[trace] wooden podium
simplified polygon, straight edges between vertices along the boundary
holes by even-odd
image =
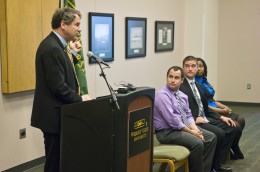
[[[115,109],[113,105],[111,105],[111,96],[106,96],[85,102],[67,105],[62,107],[61,126],[61,172],[69,172],[73,171],[82,172],[152,172],[153,142],[153,104],[155,92],[154,88],[142,87],[126,94],[117,94],[117,100],[121,110],[113,110]]]

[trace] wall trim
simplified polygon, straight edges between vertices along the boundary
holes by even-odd
[[[232,105],[236,105],[237,106],[238,105],[243,106],[247,106],[256,107],[256,106],[260,107],[260,103],[255,103],[243,102],[239,102],[225,101],[218,101],[224,104]]]
[[[25,171],[40,165],[45,163],[45,156],[38,158],[24,163],[19,165],[3,171],[1,172],[18,172]]]

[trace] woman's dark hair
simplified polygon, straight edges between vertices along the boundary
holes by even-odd
[[[205,62],[202,58],[196,58],[198,63],[198,61],[202,62],[202,63],[204,67],[204,69],[203,78],[204,76],[207,77],[207,72],[208,74],[207,70],[207,66]]]

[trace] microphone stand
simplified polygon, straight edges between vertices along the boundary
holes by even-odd
[[[112,104],[114,108],[112,110],[113,114],[112,112],[112,123],[113,121],[112,130],[112,150],[113,148],[112,153],[113,151],[112,155],[112,158],[114,162],[113,161],[111,172],[113,172],[115,169],[115,140],[116,136],[115,129],[115,110],[120,110],[119,104],[118,104],[117,100],[116,95],[113,89],[108,82],[107,79],[100,62],[96,60],[98,63],[101,70],[100,77],[102,76],[104,78],[110,92],[112,97],[112,99],[110,103]]]
[[[104,79],[107,85],[109,90],[112,97],[112,99],[111,104],[115,105],[115,107],[116,109],[114,110],[120,110],[119,104],[118,104],[115,92],[108,82],[105,74],[102,67],[101,68],[101,63],[97,61],[101,70],[100,77],[102,76]]]

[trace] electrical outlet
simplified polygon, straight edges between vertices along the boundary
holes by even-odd
[[[247,85],[247,89],[251,89],[251,84],[248,83]]]
[[[24,129],[20,129],[19,132],[19,138],[21,139],[26,138],[26,128],[22,128]]]

